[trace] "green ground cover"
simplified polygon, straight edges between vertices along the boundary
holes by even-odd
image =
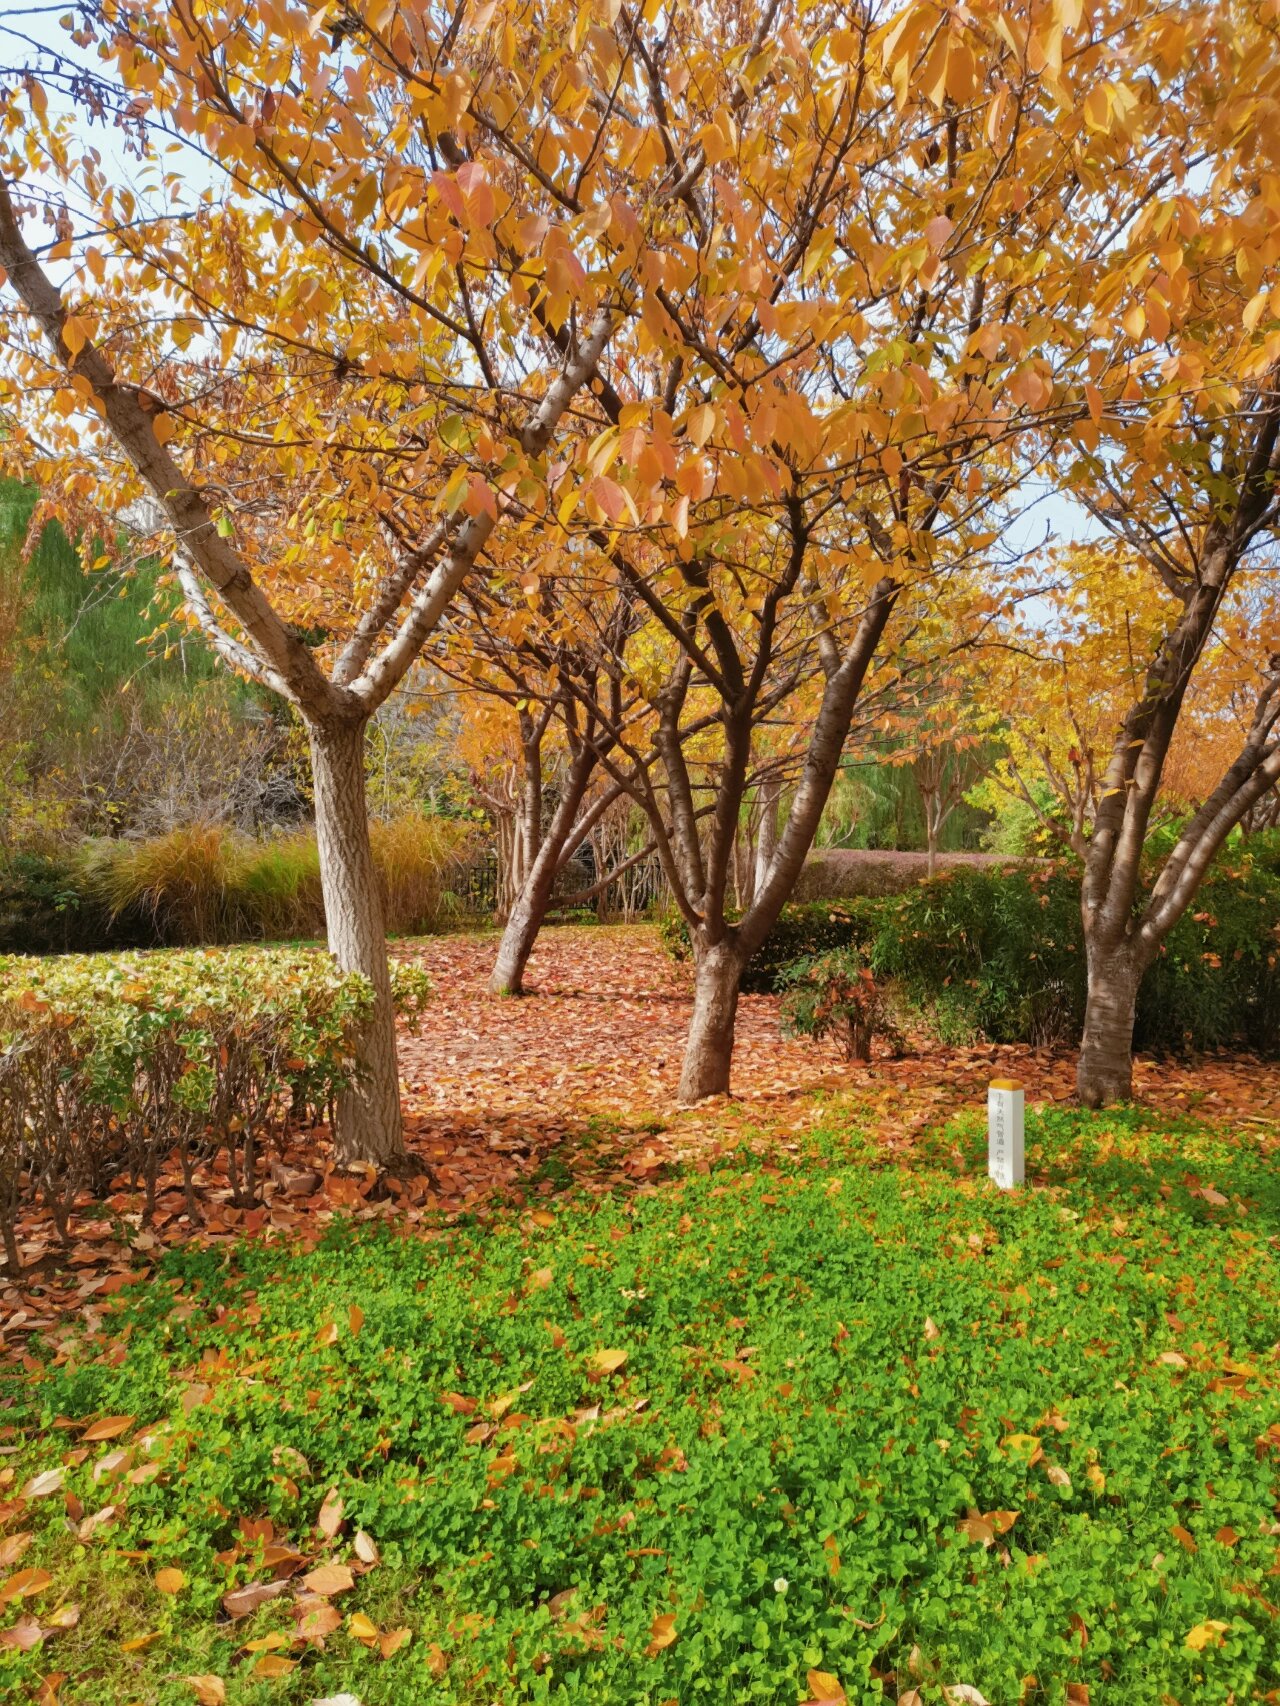
[[[66,1672],[60,1703],[182,1703],[219,1678],[228,1701],[304,1703],[349,1692],[363,1706],[532,1701],[797,1703],[840,1684],[848,1701],[941,1703],[960,1684],[993,1702],[1245,1703],[1279,1688],[1280,1177],[1259,1130],[1177,1126],[1138,1114],[1040,1113],[1029,1119],[1029,1190],[1003,1197],[984,1183],[978,1120],[934,1132],[909,1163],[886,1166],[857,1135],[856,1109],[828,1102],[798,1149],[746,1155],[623,1198],[569,1189],[545,1206],[426,1234],[341,1224],[311,1251],[259,1244],[168,1255],[150,1279],[103,1302],[96,1338],[31,1348],[35,1362],[5,1382],[13,1496],[30,1477],[63,1468],[62,1484],[7,1523],[35,1537],[14,1568],[51,1578],[3,1607],[8,1626],[78,1604],[79,1622],[30,1651],[0,1651],[0,1696],[19,1699],[50,1671]],[[285,1589],[232,1623],[223,1596],[292,1569]],[[94,1421],[136,1417],[118,1437],[83,1443]],[[296,1598],[302,1577],[328,1562],[319,1596]],[[79,1539],[104,1505],[116,1514]]]

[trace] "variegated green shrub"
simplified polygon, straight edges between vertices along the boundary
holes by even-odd
[[[19,1264],[13,1225],[24,1201],[39,1200],[66,1239],[72,1209],[81,1194],[100,1195],[122,1174],[144,1191],[144,1213],[151,1213],[161,1165],[176,1157],[195,1213],[195,1181],[201,1170],[223,1170],[235,1202],[244,1204],[254,1196],[257,1158],[264,1143],[282,1137],[290,1124],[328,1114],[338,1091],[359,1071],[352,1042],[373,998],[367,979],[340,971],[326,953],[302,950],[224,949],[0,959],[0,1223],[11,1272]],[[402,964],[392,969],[397,1006],[411,1019],[419,1016],[430,987],[420,968]]]

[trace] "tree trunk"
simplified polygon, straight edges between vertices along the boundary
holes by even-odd
[[[1130,1098],[1132,1091],[1132,1046],[1137,994],[1142,972],[1127,947],[1108,951],[1092,948],[1089,953],[1088,994],[1084,1029],[1077,1069],[1077,1092],[1082,1105],[1093,1109]]]
[[[751,887],[753,900],[763,887],[777,847],[778,835],[778,812],[781,799],[782,786],[780,777],[771,776],[761,783],[759,791],[760,819],[756,844],[754,877]]]
[[[734,945],[728,939],[715,946],[702,949],[696,956],[694,1005],[688,1033],[678,1095],[680,1104],[689,1105],[729,1089],[736,1012],[742,963]]]
[[[541,840],[508,915],[489,986],[492,992],[505,995],[523,994],[523,974],[547,912],[565,851],[575,851],[582,839],[577,816],[595,767],[594,751],[584,746],[576,757],[553,818]]]
[[[342,971],[356,971],[366,976],[374,991],[374,1008],[357,1035],[355,1053],[359,1066],[355,1082],[338,1097],[334,1150],[340,1164],[384,1163],[404,1154],[394,1012],[387,956],[383,900],[372,857],[366,808],[364,760],[365,724],[361,722],[313,723],[310,728],[316,827],[329,951]]]

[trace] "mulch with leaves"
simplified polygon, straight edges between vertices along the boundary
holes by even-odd
[[[856,1071],[777,1035],[773,1000],[744,1001],[735,1099],[682,1114],[673,1103],[688,985],[642,931],[555,931],[538,946],[529,1001],[497,1001],[482,992],[492,942],[454,937],[404,947],[431,966],[439,996],[404,1054],[412,1146],[424,1169],[377,1192],[307,1150],[282,1158],[260,1209],[236,1212],[210,1187],[205,1225],[189,1227],[174,1189],[148,1232],[127,1192],[79,1222],[70,1262],[56,1263],[37,1224],[23,1228],[31,1270],[4,1291],[10,1357],[0,1407],[0,1693],[55,1704],[354,1700],[365,1706],[499,1702],[896,1701],[902,1706],[1280,1700],[1280,1185],[1277,1076],[1242,1061],[1140,1071],[1145,1107],[1092,1116],[1068,1107],[1070,1061],[1020,1050],[934,1051]],[[1002,1196],[984,1178],[983,1092],[991,1076],[1017,1075],[1029,1088],[1027,1190]]]

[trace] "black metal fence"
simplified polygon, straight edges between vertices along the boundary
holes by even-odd
[[[649,854],[596,890],[598,878],[594,862],[590,857],[576,857],[558,873],[548,912],[550,919],[595,918],[602,922],[625,922],[640,919],[664,908],[670,894],[658,855]],[[490,852],[459,866],[447,885],[459,918],[475,923],[491,921],[499,909],[500,873],[496,855]]]

